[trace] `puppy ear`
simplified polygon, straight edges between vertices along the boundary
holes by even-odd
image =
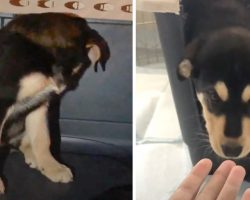
[[[186,46],[184,59],[182,60],[178,66],[177,73],[179,79],[182,80],[189,78],[191,78],[197,76],[198,72],[198,71],[194,66],[194,62],[195,62],[199,52],[201,49],[202,45],[204,42],[204,40],[200,38],[198,38],[194,40]]]
[[[98,32],[92,29],[91,29],[88,36],[89,36],[87,41],[86,48],[89,48],[89,50],[88,54],[89,58],[92,62],[93,65],[94,63],[94,68],[97,73],[98,62],[100,64],[104,72],[106,68],[106,63],[110,57],[110,50],[108,45],[104,38],[100,36]]]
[[[193,66],[190,60],[189,59],[185,59],[183,60],[182,60],[178,67],[177,73],[180,80],[183,80],[191,77],[193,69]]]
[[[101,57],[101,52],[100,48],[97,45],[93,44],[87,44],[86,47],[87,48],[89,49],[88,54],[89,59],[90,59],[92,64],[97,65],[97,64]],[[97,69],[97,66],[94,67]]]

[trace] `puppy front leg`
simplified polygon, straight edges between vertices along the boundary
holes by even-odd
[[[19,148],[19,149],[24,155],[25,163],[31,167],[32,168],[37,168],[37,163],[35,159],[35,157],[33,153],[30,141],[29,134],[28,136],[25,132],[24,135],[22,139],[21,144]]]
[[[26,134],[29,135],[31,147],[37,164],[37,167],[41,172],[43,174],[51,180],[51,181],[56,182],[68,183],[68,182],[72,181],[73,176],[69,168],[64,165],[60,164],[59,162],[54,159],[50,151],[50,138],[47,125],[47,111],[48,109],[46,105],[44,105],[29,114],[26,118]]]

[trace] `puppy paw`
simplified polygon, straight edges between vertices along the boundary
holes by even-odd
[[[56,164],[58,165],[49,166],[41,168],[41,173],[43,174],[52,181],[55,182],[68,183],[72,181],[73,181],[73,177],[72,173],[70,169],[64,165],[60,164]]]

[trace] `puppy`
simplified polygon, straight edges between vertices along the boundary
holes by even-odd
[[[190,0],[184,2],[184,7],[187,14],[185,29],[186,51],[183,59],[178,66],[178,74],[181,79],[189,78],[193,81],[199,102],[201,103],[207,131],[211,146],[215,153],[221,157],[235,159],[246,157],[250,151],[250,56],[250,15],[248,1],[240,0]]]
[[[20,15],[15,18],[5,27],[0,32],[0,86],[1,90],[0,99],[1,145],[10,145],[20,150],[24,155],[25,161],[30,167],[38,169],[39,171],[52,181],[66,183],[71,182],[73,177],[69,168],[54,159],[50,151],[50,142],[49,131],[47,125],[47,114],[50,99],[66,90],[76,88],[81,77],[89,66],[93,64],[96,72],[99,62],[103,70],[105,70],[105,65],[110,56],[110,51],[107,42],[94,30],[89,27],[84,19],[70,14],[49,13],[37,14]],[[1,182],[0,192],[4,192],[4,186]]]

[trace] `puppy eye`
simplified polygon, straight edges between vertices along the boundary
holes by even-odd
[[[220,100],[220,99],[217,93],[215,92],[217,91],[212,90],[208,90],[207,93],[210,100],[210,101],[215,102],[219,102]]]

